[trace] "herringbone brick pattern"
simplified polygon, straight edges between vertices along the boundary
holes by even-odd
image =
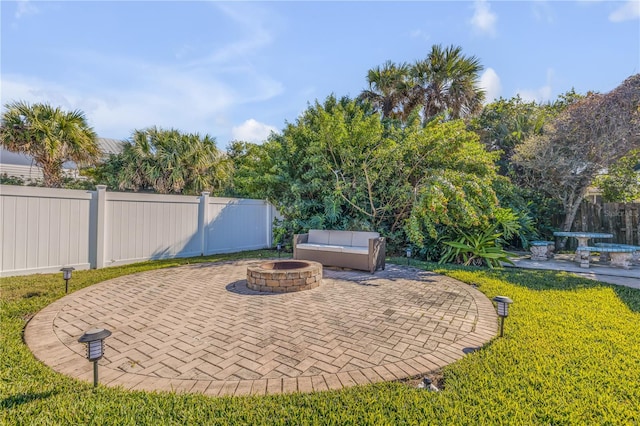
[[[134,389],[187,391],[218,395],[258,394],[332,389],[387,380],[394,380],[424,373],[452,362],[491,339],[496,333],[496,315],[490,301],[474,288],[447,277],[406,267],[391,265],[374,275],[355,271],[325,269],[322,285],[312,290],[283,294],[259,293],[246,288],[246,266],[257,260],[194,265],[142,273],[110,280],[72,294],[48,306],[31,321],[25,333],[27,343],[38,358],[58,371],[87,380],[92,378],[90,365],[84,358],[84,346],[76,341],[87,328],[105,327],[114,333],[106,341],[105,357],[100,361],[100,383]]]

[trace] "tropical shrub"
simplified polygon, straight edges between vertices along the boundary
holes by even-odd
[[[497,154],[489,154],[479,142],[477,135],[466,130],[462,120],[445,121],[433,120],[423,127],[418,114],[402,126],[389,121],[381,122],[379,115],[369,106],[344,98],[339,100],[330,96],[323,104],[317,103],[311,107],[293,124],[289,124],[280,135],[274,135],[260,148],[237,142],[231,148],[235,171],[234,182],[248,196],[259,195],[275,204],[286,219],[282,225],[292,233],[314,228],[376,230],[387,237],[390,251],[397,251],[410,242],[421,252],[426,243],[448,234],[449,227],[463,230],[482,229],[494,221],[494,215],[499,203],[492,185],[497,176],[495,162]]]
[[[230,164],[216,146],[215,139],[207,135],[185,134],[174,129],[168,130],[153,127],[134,131],[130,140],[125,144],[122,154],[113,155],[103,164],[90,173],[98,183],[102,183],[114,189],[136,191],[154,191],[160,193],[193,194],[198,196],[203,190],[216,194],[223,193],[230,175]]]
[[[501,266],[501,262],[513,263],[509,258],[510,253],[506,252],[501,245],[501,238],[503,234],[500,232],[496,232],[496,227],[489,227],[479,234],[473,234],[460,231],[460,235],[457,239],[450,241],[442,241],[445,246],[442,257],[439,262],[440,264],[450,262],[463,264],[466,266],[487,266],[491,268]]]
[[[48,104],[29,104],[25,102],[15,102],[5,105],[6,110],[2,114],[0,129],[0,145],[10,151],[26,154],[33,158],[34,163],[42,169],[44,185],[48,187],[61,187],[63,179],[63,164],[68,161],[72,161],[78,164],[93,164],[98,161],[100,154],[96,134],[90,126],[83,112],[79,110],[71,111],[65,111],[58,107],[54,107]]]
[[[631,152],[609,168],[606,174],[596,177],[594,184],[602,190],[603,199],[608,202],[632,202],[640,199],[640,148]]]

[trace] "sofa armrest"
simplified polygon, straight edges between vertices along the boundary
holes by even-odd
[[[369,270],[372,274],[378,269],[385,270],[386,244],[384,236],[383,237],[375,238],[369,239]]]
[[[307,233],[305,234],[294,234],[293,241],[293,258],[297,260],[297,245],[302,243],[306,243],[308,242],[309,234]]]

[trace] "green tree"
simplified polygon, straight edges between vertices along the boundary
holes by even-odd
[[[390,118],[407,122],[414,112],[422,112],[424,124],[439,115],[449,119],[456,119],[471,116],[481,111],[485,92],[479,88],[479,73],[484,69],[476,57],[463,55],[461,47],[433,45],[425,60],[416,61],[412,66],[405,63],[398,64],[388,61],[381,66],[369,70],[367,77],[368,88],[360,94],[359,99],[370,101],[377,111],[381,113],[383,119]]]
[[[232,141],[227,148],[227,156],[232,166],[232,178],[226,192],[228,196],[264,199],[269,197],[269,192],[268,188],[273,182],[264,178],[270,175],[270,171],[272,167],[271,157],[267,151],[268,143],[264,145],[241,141]]]
[[[497,155],[488,153],[480,143],[477,135],[466,130],[463,122],[434,120],[424,128],[418,118],[403,125],[384,125],[375,111],[347,98],[337,99],[330,97],[322,104],[318,103],[308,108],[295,123],[287,125],[282,134],[272,136],[261,150],[264,175],[254,177],[263,180],[268,199],[276,205],[287,219],[284,225],[291,233],[311,228],[354,229],[376,230],[387,236],[392,249],[402,247],[409,237],[417,246],[432,243],[451,229],[476,230],[491,222],[498,204],[491,182],[497,176],[494,162]]]
[[[42,168],[45,187],[61,187],[63,180],[62,170],[64,162],[73,161],[79,165],[87,165],[99,160],[100,154],[96,140],[98,136],[88,124],[83,112],[77,110],[68,112],[48,104],[42,104],[38,103],[31,105],[25,102],[14,102],[5,106],[0,129],[1,144],[9,151],[23,153],[32,157],[36,165]]]
[[[413,205],[408,228],[411,240],[420,248],[439,239],[458,235],[462,232],[478,232],[490,226],[494,220],[499,203],[494,188],[494,182],[498,177],[495,164],[498,154],[487,152],[475,133],[467,131],[463,122],[458,120],[447,122],[432,121],[422,132],[415,132],[420,142],[414,155],[426,156],[425,164],[416,170],[420,175],[419,183],[416,188],[416,201]]]
[[[598,176],[595,181],[595,185],[603,191],[603,200],[611,202],[631,202],[640,200],[640,150],[634,150],[611,166],[608,170],[606,174]]]
[[[539,189],[562,203],[566,215],[561,229],[568,232],[571,228],[580,204],[588,188],[600,172],[612,166],[631,151],[640,148],[640,73],[628,78],[618,87],[605,95],[592,93],[566,107],[552,120],[545,127],[543,134],[530,137],[517,147],[514,161],[521,167],[520,182],[529,187]]]
[[[153,127],[142,130],[135,130],[121,154],[113,155],[103,165],[99,166],[94,174],[97,181],[122,190],[152,190],[159,193],[198,194],[202,191],[219,193],[223,191],[230,177],[231,167],[230,162],[217,148],[214,139],[207,135],[203,137],[197,134],[184,134],[174,129],[168,130]]]
[[[414,83],[411,96],[413,100],[409,107],[422,106],[425,122],[438,115],[443,114],[448,118],[455,119],[471,116],[481,111],[484,98],[484,91],[478,87],[480,74],[483,68],[478,58],[474,56],[466,56],[462,54],[462,48],[458,46],[443,47],[442,45],[433,45],[425,60],[416,61],[411,70],[412,78]]]
[[[517,96],[507,100],[502,98],[485,106],[480,114],[471,121],[469,128],[479,134],[481,142],[486,146],[489,151],[501,151],[499,163],[501,174],[506,175],[513,171],[511,165],[511,159],[514,153],[515,147],[524,141],[526,137],[541,134],[545,120],[551,115],[546,107],[533,101],[527,103]]]
[[[407,63],[396,64],[391,61],[387,61],[381,67],[379,66],[368,71],[367,77],[367,81],[369,88],[361,93],[360,98],[361,99],[370,101],[381,114],[382,118],[393,118],[406,120],[408,111],[404,109],[404,105],[407,101],[412,86],[410,78],[410,67]]]

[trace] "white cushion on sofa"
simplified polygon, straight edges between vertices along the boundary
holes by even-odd
[[[319,251],[338,252],[342,252],[344,247],[333,245],[323,244],[305,243],[301,243],[296,246],[299,249],[315,250]]]
[[[309,230],[308,243],[319,244],[329,244],[329,231],[325,230],[315,230],[311,229],[313,230]]]
[[[357,254],[368,255],[368,247],[367,247],[346,246],[342,248],[342,253]]]
[[[344,231],[331,230],[329,233],[329,244],[333,245],[344,246],[352,246],[352,236],[353,232],[349,231]]]
[[[369,243],[369,239],[379,238],[379,233],[375,232],[353,232],[352,242],[351,245],[355,246],[368,248]]]

